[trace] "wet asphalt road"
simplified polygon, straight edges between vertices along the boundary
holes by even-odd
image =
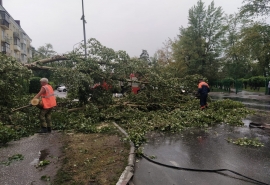
[[[210,92],[209,95],[213,100],[230,99],[236,101],[242,102],[246,107],[257,109],[259,110],[270,111],[270,95],[265,95],[264,93],[252,92],[242,91],[237,94],[233,93],[215,92]]]
[[[144,153],[150,156],[157,156],[154,160],[163,163],[174,166],[178,166],[190,168],[205,169],[215,169],[226,168],[263,182],[270,184],[270,130],[253,129],[249,129],[248,125],[251,120],[245,120],[245,127],[231,127],[227,125],[220,125],[206,130],[189,130],[185,131],[181,134],[170,135],[153,133],[154,134],[149,135],[148,143],[144,145]],[[176,170],[160,166],[149,162],[144,159],[141,159],[136,165],[133,181],[135,185],[188,185],[192,184],[199,185],[250,185],[255,184],[240,177],[228,172],[222,174],[212,173],[193,172]],[[258,148],[238,146],[227,142],[225,139],[230,138],[240,138],[238,137],[259,138],[266,146]]]
[[[269,123],[269,119],[254,116],[244,121],[245,127],[233,127],[226,125],[220,125],[206,130],[187,130],[180,134],[160,134],[154,133],[148,136],[148,142],[144,146],[144,153],[149,156],[156,156],[154,160],[168,165],[200,169],[215,169],[226,168],[237,172],[265,183],[270,184],[270,130],[250,129],[248,126],[251,121],[258,123]],[[176,170],[164,167],[151,163],[144,159],[140,159],[136,166],[133,181],[134,185],[188,185],[192,184],[201,185],[248,185],[257,184],[228,172],[221,174],[184,171]],[[266,96],[262,94],[246,92],[244,91],[238,94],[232,93],[210,93],[211,98],[218,99],[223,99],[227,98],[242,102],[248,107],[263,110],[270,110],[270,96]],[[229,143],[224,139],[231,138],[241,138],[239,137],[257,138],[266,146],[260,148],[239,146]]]

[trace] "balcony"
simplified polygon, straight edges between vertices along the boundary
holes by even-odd
[[[14,41],[13,44],[14,51],[20,51],[21,49],[20,45],[21,47],[21,45],[19,37],[20,36],[15,34],[17,33],[15,31],[13,34],[14,39],[12,40]]]
[[[22,43],[26,45],[26,40],[21,38],[20,41]]]
[[[20,46],[18,45],[13,45],[14,52],[15,51],[16,51],[20,52],[21,50]]]
[[[4,11],[0,10],[0,27],[5,30],[8,30],[9,28],[9,23],[10,25],[9,20],[10,18],[8,14]]]
[[[27,52],[25,48],[21,48],[21,53],[22,55],[26,55],[27,57]]]
[[[9,25],[10,23],[8,21],[4,19],[0,19],[0,27],[5,30],[9,30]]]
[[[27,55],[27,54],[26,50],[22,49],[21,50],[21,54],[26,55]]]
[[[2,42],[4,42],[10,44],[11,41],[10,40],[7,36],[4,36],[4,38],[2,38]]]
[[[13,37],[20,40],[20,36],[18,32],[13,32]]]

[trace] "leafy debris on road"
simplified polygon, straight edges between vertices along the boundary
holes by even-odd
[[[7,161],[4,161],[0,162],[0,164],[2,164],[8,166],[13,162],[15,161],[19,161],[24,159],[24,156],[21,154],[16,154],[14,155],[10,157],[9,156]]]
[[[262,147],[265,145],[259,141],[258,138],[250,138],[250,139],[246,137],[243,138],[233,139],[230,138],[226,139],[229,143],[232,143],[236,145],[245,146],[249,146]]]

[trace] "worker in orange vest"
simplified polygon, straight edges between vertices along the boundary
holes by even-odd
[[[40,113],[39,117],[40,117],[41,130],[37,133],[44,133],[51,132],[51,114],[52,110],[56,105],[56,97],[54,96],[54,92],[52,87],[48,83],[48,79],[46,78],[41,78],[40,82],[41,84],[41,88],[39,92],[34,98],[38,98],[37,99],[41,98],[41,102]]]
[[[210,91],[209,85],[201,79],[199,80],[198,89],[198,94],[200,94],[200,102],[201,110],[203,110],[208,107],[207,100],[208,94]]]
[[[138,74],[133,72],[133,73],[130,74],[131,86],[131,92],[135,94],[138,94],[139,90],[140,90],[139,83],[135,81],[138,81]]]

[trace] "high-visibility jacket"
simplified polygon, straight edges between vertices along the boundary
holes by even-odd
[[[202,94],[206,94],[210,92],[210,90],[209,86],[205,81],[204,83],[203,81],[199,83],[198,86],[198,93],[202,95]]]
[[[48,109],[56,106],[56,97],[55,99],[53,88],[49,85],[43,85],[45,86],[41,86],[45,89],[46,92],[45,93],[41,95],[43,106],[44,109]]]
[[[138,94],[139,89],[140,91],[139,83],[137,82],[132,82],[134,81],[138,81],[138,79],[134,73],[131,73],[130,76],[131,81],[132,79],[131,85],[132,91],[134,94]]]

